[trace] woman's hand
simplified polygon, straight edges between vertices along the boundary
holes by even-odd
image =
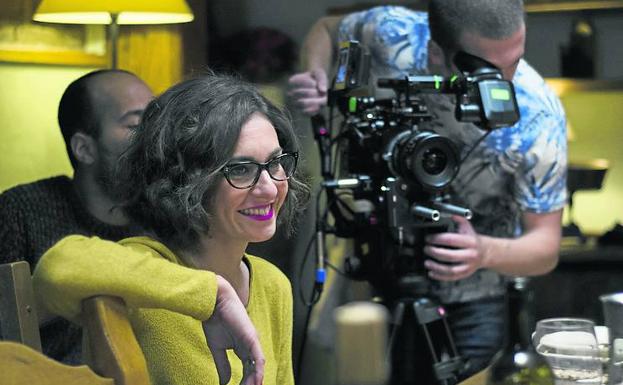
[[[231,368],[227,358],[226,349],[233,349],[243,364],[243,377],[240,385],[262,385],[265,360],[256,330],[249,317],[244,306],[232,286],[223,278],[217,275],[218,289],[215,309],[211,318],[202,323],[208,346],[212,354],[218,372],[220,385],[228,383],[231,377]]]

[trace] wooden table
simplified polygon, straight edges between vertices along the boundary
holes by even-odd
[[[485,369],[481,371],[470,377],[458,384],[459,385],[486,385],[487,377],[488,373],[488,369]]]

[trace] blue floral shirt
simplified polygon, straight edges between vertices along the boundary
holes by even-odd
[[[514,126],[493,130],[476,148],[461,166],[459,174],[451,185],[451,196],[454,203],[470,208],[474,214],[472,222],[478,233],[501,237],[514,237],[521,234],[521,212],[547,213],[563,209],[566,199],[567,142],[565,113],[558,98],[545,83],[544,79],[525,61],[521,60],[513,79],[521,119]],[[349,15],[344,18],[339,27],[339,41],[357,39],[371,54],[370,71],[372,78],[385,77],[396,78],[411,74],[427,73],[429,31],[427,14],[400,7],[384,6]],[[457,122],[454,116],[454,97],[446,95],[431,95],[424,98],[434,120],[422,125],[454,141],[465,155],[485,133],[473,124]],[[453,283],[433,282],[433,290],[444,303],[461,302],[504,294],[504,278],[490,270],[480,270],[469,278]]]

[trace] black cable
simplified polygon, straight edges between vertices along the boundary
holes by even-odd
[[[303,271],[308,259],[309,253],[310,255],[311,246],[314,240],[314,235],[311,236],[309,241],[305,250],[305,253],[303,259],[299,268],[299,297],[305,306],[309,306],[314,304],[312,304],[307,302],[305,296],[303,292],[303,287],[302,283]]]
[[[306,247],[304,256],[299,269],[299,295],[303,304],[307,307],[307,311],[303,327],[303,333],[300,348],[298,354],[298,361],[296,367],[296,384],[302,375],[302,368],[310,320],[314,305],[319,301],[323,287],[324,281],[324,276],[320,282],[316,276],[316,279],[308,302],[303,291],[303,273],[309,257],[314,239],[325,231],[330,207],[334,204],[340,205],[352,214],[352,209],[338,198],[345,193],[342,193],[337,195],[327,194],[327,203],[323,214],[321,211],[321,201],[322,191],[327,192],[322,186],[316,195],[316,206],[315,210],[316,220],[316,232],[310,239]],[[330,135],[333,129],[333,122],[335,118],[333,107],[331,105],[329,113],[328,131]],[[325,260],[322,262],[341,275],[346,276],[346,274],[333,265],[329,263]],[[336,143],[334,139],[329,136],[330,143],[328,151],[331,156]],[[331,169],[334,176],[337,169],[337,162],[333,162]],[[324,255],[324,253],[319,253],[317,249],[317,255]],[[324,247],[323,241],[320,247]]]
[[[341,276],[346,277],[348,277],[347,274],[331,263],[327,261],[325,263],[327,267],[331,268],[334,271]]]
[[[313,307],[313,303],[312,305],[307,306],[308,310],[305,318],[304,327],[304,332],[302,337],[301,344],[299,351],[296,372],[296,376],[295,383],[300,383],[300,379],[302,375],[302,365],[304,356],[305,348],[307,337],[307,329],[308,329],[312,311]]]
[[[316,233],[314,233],[310,239],[305,250],[305,253],[299,271],[299,295],[303,304],[308,308],[303,327],[303,333],[301,343],[298,354],[298,358],[296,370],[296,379],[295,383],[298,383],[302,373],[302,366],[308,333],[309,324],[313,307],[317,303],[320,298],[322,287],[315,281],[309,301],[307,301],[303,292],[303,274],[305,266],[311,250],[311,246],[315,239]],[[321,216],[320,211],[320,203],[321,195],[324,190],[322,186],[316,195],[316,228],[322,227],[324,222],[322,222],[326,214]]]
[[[350,192],[342,192],[338,194],[337,193],[336,198],[333,202],[333,204],[336,204],[342,210],[344,210],[348,212],[351,216],[355,216],[355,211],[345,202],[339,198],[346,195],[352,197],[354,193]]]
[[[313,300],[313,292],[312,297],[308,303],[303,292],[303,271],[310,254],[311,246],[314,240],[315,234],[311,236],[306,248],[304,256],[299,269],[299,296],[302,302],[307,308],[307,313],[305,317],[305,321],[303,327],[303,333],[301,343],[298,354],[298,358],[296,370],[296,378],[295,383],[298,383],[302,372],[302,365],[307,337],[307,333],[312,310],[315,303]]]
[[[467,153],[460,161],[459,166],[461,166],[464,162],[480,144],[492,131],[491,129],[490,131],[488,131],[478,139],[474,145],[469,149]]]
[[[332,173],[335,177],[337,174],[337,169],[341,162],[341,156],[342,154],[340,150],[340,141],[344,139],[345,134],[349,131],[345,129],[346,124],[343,122],[340,126],[340,130],[336,135],[331,138],[331,144],[336,148],[332,151],[335,152],[335,159],[333,162],[333,166]],[[333,108],[331,108],[330,113],[331,119],[329,120],[331,133],[333,128],[333,123],[338,117],[338,115],[333,115]]]

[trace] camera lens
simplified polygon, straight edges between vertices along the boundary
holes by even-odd
[[[428,174],[435,175],[442,173],[446,167],[448,159],[445,153],[438,148],[432,148],[425,151],[423,155],[422,163],[422,167]]]
[[[437,190],[447,187],[456,175],[459,167],[458,153],[453,142],[447,138],[431,132],[421,132],[409,130],[404,130],[389,141],[383,156],[388,163],[390,171],[396,176],[401,178],[410,183],[414,183],[428,190]]]

